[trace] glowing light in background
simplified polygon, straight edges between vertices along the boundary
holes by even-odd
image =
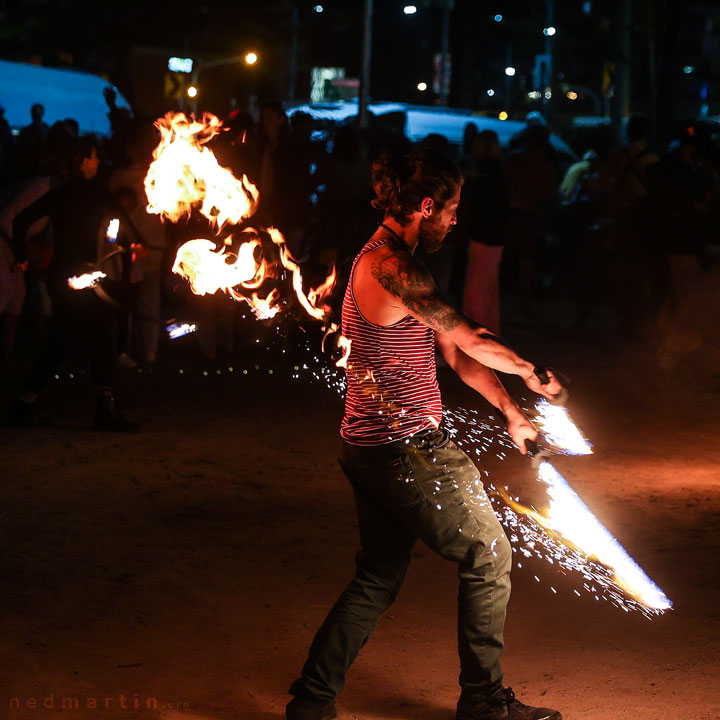
[[[259,58],[257,54],[254,52],[250,52],[246,54],[245,58],[245,62],[249,65],[253,65],[257,63]]]
[[[509,116],[507,112],[503,110],[498,114],[498,118],[503,121],[508,119]]]
[[[109,221],[106,231],[105,235],[108,242],[116,242],[119,231],[120,220],[116,218],[114,218]]]
[[[489,89],[486,91],[488,96],[492,97],[496,94],[495,93],[494,89]]]
[[[417,85],[417,90],[421,92],[425,92],[426,91],[428,87],[426,82],[419,82]]]
[[[505,68],[505,73],[508,77],[512,77],[515,76],[516,72],[516,68],[511,66],[509,66]]]
[[[414,5],[405,5],[403,9],[404,14],[408,15],[412,15],[416,13],[418,8]]]
[[[557,31],[555,27],[551,26],[550,26],[543,29],[543,34],[546,36],[551,37],[555,35]]]
[[[68,278],[68,285],[74,290],[80,290],[94,287],[100,280],[107,277],[106,274],[100,271],[95,271],[91,273],[86,273],[79,276],[75,276]]]
[[[500,22],[503,20],[503,16],[500,14],[496,14],[494,17],[494,21],[496,22]]]
[[[166,330],[170,339],[175,339],[186,335],[196,331],[197,328],[195,324],[185,323],[171,323],[166,326]]]
[[[196,86],[192,85],[187,88],[187,95],[191,98],[195,98],[198,94],[198,90]]]

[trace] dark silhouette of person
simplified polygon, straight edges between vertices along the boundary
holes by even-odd
[[[36,412],[35,400],[71,350],[78,350],[89,357],[96,394],[95,428],[101,430],[134,431],[139,427],[121,413],[112,389],[112,370],[114,362],[114,336],[112,307],[98,297],[92,289],[74,290],[68,285],[68,278],[87,272],[88,264],[97,262],[98,235],[107,217],[119,217],[126,228],[132,228],[132,224],[104,185],[96,178],[100,162],[94,136],[83,136],[77,140],[70,158],[69,179],[49,191],[15,217],[13,223],[13,246],[17,270],[27,267],[27,248],[26,239],[29,228],[39,219],[49,217],[54,233],[54,252],[47,273],[47,289],[53,305],[52,325],[49,344],[28,375],[23,388],[13,400],[7,420],[10,425],[30,426],[45,424]]]
[[[49,127],[43,120],[45,110],[43,105],[36,103],[31,108],[32,123],[21,129],[18,139],[17,149],[18,153],[18,159],[21,171],[24,176],[31,176],[38,173],[45,153],[45,149]]]

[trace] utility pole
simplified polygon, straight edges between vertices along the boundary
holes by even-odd
[[[617,33],[619,40],[618,55],[616,63],[615,89],[611,113],[612,127],[617,139],[622,140],[623,121],[630,109],[631,59],[632,7],[632,0],[620,0],[618,16],[618,26]]]
[[[555,92],[554,71],[554,59],[553,55],[554,47],[554,35],[548,30],[554,27],[554,0],[546,0],[545,49],[545,54],[547,58],[546,79],[545,86],[540,89],[542,93],[542,103],[545,117],[548,122],[550,122],[552,96]],[[549,90],[550,98],[547,94]]]
[[[368,103],[370,84],[372,34],[373,0],[364,0],[363,5],[363,38],[360,79],[358,116],[360,128],[368,128],[368,111],[367,107]]]
[[[440,91],[441,106],[447,106],[448,95],[450,80],[450,75],[451,65],[449,55],[449,40],[450,18],[451,6],[452,0],[444,0],[443,13],[442,33],[441,54]]]
[[[290,69],[290,77],[288,99],[290,103],[294,102],[296,93],[297,62],[298,46],[299,24],[299,11],[296,2],[293,6],[291,17],[291,46]]]

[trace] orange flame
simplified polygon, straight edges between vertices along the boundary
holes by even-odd
[[[207,113],[199,120],[190,119],[181,113],[170,113],[156,123],[161,132],[161,138],[145,180],[149,211],[173,222],[197,210],[220,230],[226,224],[236,225],[254,213],[258,198],[258,191],[245,175],[239,181],[229,169],[220,166],[214,154],[205,145],[221,131],[222,124],[217,117]],[[193,292],[197,294],[211,294],[221,290],[235,299],[247,301],[260,318],[273,317],[280,309],[280,289],[276,288],[263,298],[257,293],[248,294],[242,291],[259,288],[266,278],[280,275],[271,271],[279,263],[263,258],[255,260],[255,249],[262,244],[254,239],[242,243],[235,258],[224,249],[216,250],[214,241],[200,239],[185,243],[178,251],[172,271],[188,279]],[[326,301],[335,286],[336,274],[334,267],[322,284],[305,292],[300,267],[290,252],[281,233],[276,228],[268,228],[267,232],[278,250],[280,264],[291,273],[292,286],[300,304],[311,317],[325,322],[331,310]],[[249,229],[244,231],[257,237],[257,232]]]
[[[183,113],[176,114],[169,113],[155,123],[161,133],[161,141],[153,153],[154,159],[149,168],[145,181],[145,187],[148,200],[147,212],[175,222],[185,215],[189,216],[196,209],[219,228],[228,223],[236,224],[254,213],[258,196],[257,188],[243,175],[242,180],[238,180],[229,169],[220,166],[214,154],[205,144],[220,132],[222,124],[218,118],[209,114],[203,115],[202,121],[190,120]]]

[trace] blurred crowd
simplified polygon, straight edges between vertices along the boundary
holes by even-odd
[[[611,312],[613,329],[621,339],[653,348],[663,371],[670,372],[713,333],[713,314],[698,312],[718,299],[720,148],[705,129],[690,124],[663,152],[649,145],[650,124],[643,115],[628,118],[625,141],[608,153],[589,147],[579,161],[555,150],[543,117],[536,117],[503,148],[496,133],[468,123],[462,146],[452,146],[443,135],[431,134],[420,142],[456,158],[465,176],[457,224],[440,252],[422,257],[443,294],[473,320],[501,333],[505,322],[543,322],[541,301],[555,298],[573,311],[572,320],[579,328],[592,326],[599,314]],[[32,106],[28,126],[13,134],[0,112],[0,315],[2,319],[2,357],[5,367],[21,364],[27,370],[7,416],[12,424],[41,424],[34,402],[49,379],[73,352],[88,360],[97,395],[96,427],[113,430],[138,429],[120,412],[111,384],[115,367],[152,367],[168,347],[164,330],[171,317],[181,314],[197,325],[197,351],[209,360],[234,351],[239,305],[224,296],[194,297],[170,272],[177,247],[192,237],[212,237],[194,218],[172,225],[147,212],[144,179],[160,136],[152,122],[139,120],[115,106],[112,90],[105,93],[113,133],[104,139],[82,134],[72,118],[46,125],[42,104]],[[370,165],[383,148],[405,153],[413,146],[400,129],[375,121],[367,131],[352,125],[324,126],[302,111],[288,116],[279,100],[261,103],[256,114],[237,110],[224,120],[225,130],[209,145],[222,165],[257,185],[260,199],[253,224],[278,227],[309,280],[324,277],[334,265],[339,273],[338,299],[352,260],[381,219],[371,204]],[[97,291],[69,291],[66,279],[94,267],[108,275]],[[120,235],[113,236],[112,219],[120,219]]]

